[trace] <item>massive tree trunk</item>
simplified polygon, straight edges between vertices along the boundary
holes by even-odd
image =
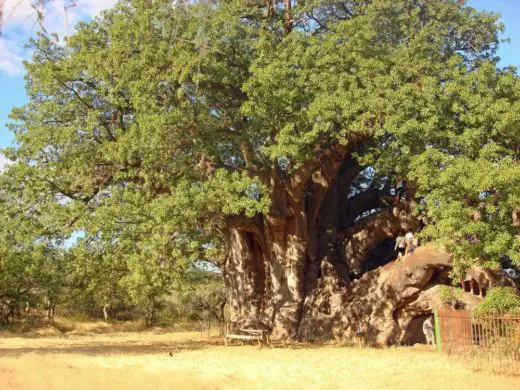
[[[430,313],[433,307],[428,303],[419,304],[424,298],[424,292],[438,282],[438,276],[450,267],[450,256],[440,252],[429,246],[419,248],[413,253],[404,257],[403,261],[391,263],[366,273],[359,279],[352,282],[339,294],[343,300],[342,304],[337,313],[337,320],[331,324],[332,333],[334,337],[348,340],[354,338],[360,324],[367,336],[367,340],[372,344],[379,345],[388,345],[398,343],[402,338],[409,322],[413,317]],[[315,318],[319,318],[319,306],[312,305],[313,315],[309,317],[309,330],[316,332]]]
[[[272,337],[281,339],[301,337],[340,337],[350,329],[348,324],[338,325],[350,317],[345,311],[355,299],[355,286],[360,283],[357,279],[365,272],[364,263],[374,247],[390,238],[416,228],[417,222],[410,212],[410,205],[405,203],[396,208],[385,201],[387,188],[374,183],[361,193],[348,197],[351,185],[362,169],[345,149],[336,152],[314,166],[303,167],[292,176],[287,178],[278,168],[273,167],[269,182],[272,205],[270,213],[253,218],[237,217],[229,219],[226,234],[229,255],[224,268],[225,279],[230,295],[231,318],[230,325],[237,327],[260,327],[272,331]]]
[[[403,341],[407,326],[413,319],[430,314],[438,294],[437,284],[449,284],[448,272],[451,268],[448,255],[435,250],[429,246],[420,247],[397,262],[394,247],[396,237],[408,231],[417,231],[421,225],[413,213],[413,186],[408,186],[405,199],[397,204],[390,192],[390,180],[366,182],[367,176],[347,147],[338,147],[323,153],[321,160],[302,166],[290,175],[275,164],[268,173],[262,171],[262,179],[269,189],[271,202],[270,212],[251,218],[240,216],[229,217],[226,221],[225,237],[228,248],[228,256],[224,268],[224,278],[228,289],[231,312],[230,328],[261,328],[269,330],[273,339],[352,339],[359,328],[363,328],[369,344],[386,345]]]

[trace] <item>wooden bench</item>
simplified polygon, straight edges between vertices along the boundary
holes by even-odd
[[[258,343],[260,346],[265,342],[269,345],[269,340],[268,335],[266,330],[250,329],[238,329],[243,334],[233,333],[227,333],[226,331],[226,336],[224,337],[225,345],[228,346],[228,340],[233,339],[242,340],[242,346],[244,340],[258,341]]]

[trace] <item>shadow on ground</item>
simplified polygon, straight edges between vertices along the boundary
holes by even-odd
[[[198,350],[218,345],[222,345],[222,339],[207,339],[198,341],[194,340],[178,342],[173,341],[169,342],[160,341],[154,342],[133,342],[129,341],[115,342],[101,342],[97,341],[90,343],[81,343],[61,344],[58,342],[52,345],[32,346],[14,346],[6,347],[0,346],[0,356],[5,357],[9,356],[14,357],[32,353],[41,354],[77,354],[94,356],[121,355],[137,355],[160,354],[173,354],[186,351]]]

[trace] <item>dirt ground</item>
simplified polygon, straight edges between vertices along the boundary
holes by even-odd
[[[334,346],[298,345],[263,348],[256,346],[223,346],[222,339],[215,336],[209,338],[197,332],[170,333],[156,332],[125,333],[32,337],[0,337],[0,389],[97,389],[328,389],[458,389],[484,389],[503,390],[520,388],[520,378],[499,376],[473,371],[431,350],[416,348],[400,348],[381,350]]]

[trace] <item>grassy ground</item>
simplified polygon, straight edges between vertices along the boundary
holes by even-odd
[[[0,337],[0,389],[154,389],[396,389],[484,389],[503,390],[520,388],[520,378],[497,376],[480,372],[476,373],[428,349],[406,348],[379,350],[331,346],[294,345],[289,347],[261,348],[255,346],[238,346],[224,347],[221,339],[216,336],[208,337],[197,332],[169,333],[155,331],[81,335],[67,334],[32,337]]]

